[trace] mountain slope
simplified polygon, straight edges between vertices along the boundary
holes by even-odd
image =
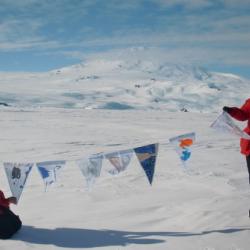
[[[14,106],[29,107],[56,107],[71,108],[102,109],[147,109],[196,111],[209,112],[218,110],[223,105],[235,104],[236,105],[241,104],[244,99],[248,97],[246,91],[250,87],[250,82],[235,75],[209,72],[202,68],[186,65],[176,65],[165,63],[157,63],[149,61],[133,60],[128,61],[122,60],[106,60],[90,60],[85,63],[70,66],[44,73],[0,73],[0,102]]]

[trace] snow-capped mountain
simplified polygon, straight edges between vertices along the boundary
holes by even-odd
[[[158,63],[150,61],[136,60],[126,60],[104,59],[100,60],[94,59],[84,63],[62,68],[44,73],[0,73],[0,102],[11,106],[26,107],[53,107],[74,108],[97,109],[148,109],[194,111],[210,112],[218,110],[224,105],[241,104],[248,96],[247,89],[249,89],[250,81],[231,74],[209,72],[202,68],[188,65],[175,65],[167,63]]]

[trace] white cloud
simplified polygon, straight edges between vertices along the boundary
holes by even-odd
[[[31,20],[15,18],[11,18],[6,20],[0,24],[0,49],[3,51],[8,51],[37,48],[41,46],[45,48],[51,45],[55,46],[55,41],[50,41],[40,35],[37,34],[39,30],[43,25],[42,21],[36,20]]]
[[[229,9],[227,10],[243,9],[247,7],[250,7],[250,1],[248,0],[151,0],[152,2],[157,4],[162,7],[168,7],[181,6],[188,10],[190,10],[203,9],[209,7],[213,7],[220,6],[218,7]]]
[[[226,0],[148,0],[164,9],[179,5],[184,7],[185,11],[180,13],[176,12],[165,14],[164,11],[154,17],[155,22],[153,26],[158,31],[153,31],[152,27],[146,23],[145,26],[129,22],[122,26],[118,26],[108,34],[100,34],[87,22],[81,26],[75,36],[61,38],[50,31],[49,37],[43,27],[51,28],[56,27],[57,35],[65,32],[65,22],[78,23],[78,19],[90,13],[88,8],[101,2],[100,0],[92,0],[78,1],[75,6],[70,0],[56,0],[52,1],[28,0],[18,1],[0,0],[0,12],[10,8],[17,8],[19,15],[15,17],[7,15],[0,24],[0,51],[35,50],[45,53],[60,53],[68,57],[82,58],[87,54],[82,51],[94,51],[96,47],[109,48],[122,48],[142,46],[157,48],[147,52],[149,57],[157,57],[172,61],[179,60],[206,61],[211,63],[217,61],[227,64],[249,64],[247,59],[250,55],[250,15],[239,13],[235,10],[236,1]],[[123,18],[125,23],[127,17],[125,12],[120,10],[129,10],[134,11],[146,1],[142,0],[129,0],[120,2],[119,0],[111,0],[106,3],[102,14],[118,18],[119,13],[123,14],[119,21]],[[219,3],[223,7],[210,12],[200,11]],[[239,0],[237,4],[247,7],[249,1]],[[162,56],[163,52],[167,57]]]
[[[189,45],[181,41],[181,38],[172,38],[173,45],[177,40],[179,43],[179,45],[175,44],[175,46],[161,46],[165,44],[161,42],[159,47],[159,42],[155,41],[155,46],[152,45],[152,42],[146,44],[141,41],[141,47],[146,49],[130,49],[130,47],[135,48],[140,43],[136,42],[123,49],[111,49],[104,52],[98,53],[94,53],[88,56],[82,50],[78,51],[71,51],[67,53],[67,55],[75,58],[84,59],[85,57],[90,58],[109,58],[113,59],[126,58],[130,59],[132,58],[136,59],[151,60],[170,62],[176,63],[181,62],[192,63],[204,65],[210,64],[241,65],[250,65],[249,56],[249,49],[241,48],[231,48],[225,41],[225,46],[214,46],[196,45],[198,46],[192,44],[193,38],[189,37],[190,41]],[[117,45],[119,41],[122,47],[121,41],[119,39],[116,43],[112,38],[109,42],[108,39],[105,41],[95,41],[95,46],[98,44],[102,44],[111,45],[111,47],[115,47],[114,44]],[[215,37],[211,37],[210,39],[216,45],[217,42]],[[249,37],[245,37],[246,44]],[[127,42],[124,42],[124,48]],[[200,36],[200,42],[202,39]],[[88,47],[91,44],[87,44]]]
[[[163,7],[167,7],[182,6],[186,8],[187,9],[200,9],[213,6],[214,5],[214,1],[208,0],[152,0],[152,2],[156,3]]]
[[[12,18],[5,21],[0,24],[0,41],[7,41],[12,40],[21,39],[27,36],[31,36],[37,32],[42,25],[41,21],[36,20],[30,21],[31,20],[17,19]]]
[[[22,51],[39,48],[46,49],[57,49],[61,47],[61,45],[56,41],[50,41],[30,39],[31,40],[26,39],[28,40],[20,40],[16,42],[0,42],[0,50],[3,51],[7,52],[10,51]]]
[[[248,0],[220,0],[220,3],[221,1],[224,5],[225,6],[229,8],[234,8],[232,9],[238,8],[243,9],[247,7],[250,7],[250,1]]]

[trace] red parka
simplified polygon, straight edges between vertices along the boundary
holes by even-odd
[[[250,135],[250,99],[247,99],[243,106],[240,108],[235,107],[231,107],[228,112],[231,116],[237,120],[242,121],[248,121],[247,126],[244,130],[246,133]],[[241,148],[241,153],[245,155],[250,155],[250,140],[245,139],[241,138],[240,144]]]
[[[2,206],[8,208],[9,208],[9,200],[5,198],[4,194],[0,189],[0,206]]]

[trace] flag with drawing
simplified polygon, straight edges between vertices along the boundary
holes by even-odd
[[[17,201],[18,202],[21,195],[25,186],[26,182],[33,165],[33,163],[24,163],[26,164],[20,163],[3,163],[5,170],[6,175],[9,183],[10,189],[12,193],[13,196],[16,197]]]
[[[152,185],[155,170],[155,166],[158,152],[159,143],[155,143],[155,144],[146,145],[141,147],[134,148],[134,151],[145,173],[147,177],[150,184]]]
[[[82,173],[86,180],[88,190],[89,189],[94,185],[96,178],[100,177],[102,167],[103,155],[101,154],[96,154],[94,155],[89,156],[91,157],[81,159],[76,161],[76,162],[80,169]]]
[[[105,158],[108,159],[112,166],[112,169],[109,169],[108,172],[113,175],[116,175],[126,170],[129,164],[134,153],[132,149],[127,149],[129,150],[123,150],[106,154],[105,153]]]
[[[169,139],[170,143],[172,144],[176,151],[179,156],[180,159],[184,166],[184,167],[186,166],[186,162],[190,159],[192,153],[191,149],[195,141],[195,133],[193,132],[191,133],[183,134]]]
[[[42,162],[36,163],[38,170],[44,182],[45,188],[45,192],[47,189],[47,187],[55,183],[57,180],[58,175],[64,166],[66,162],[64,161],[44,161],[46,162]]]

